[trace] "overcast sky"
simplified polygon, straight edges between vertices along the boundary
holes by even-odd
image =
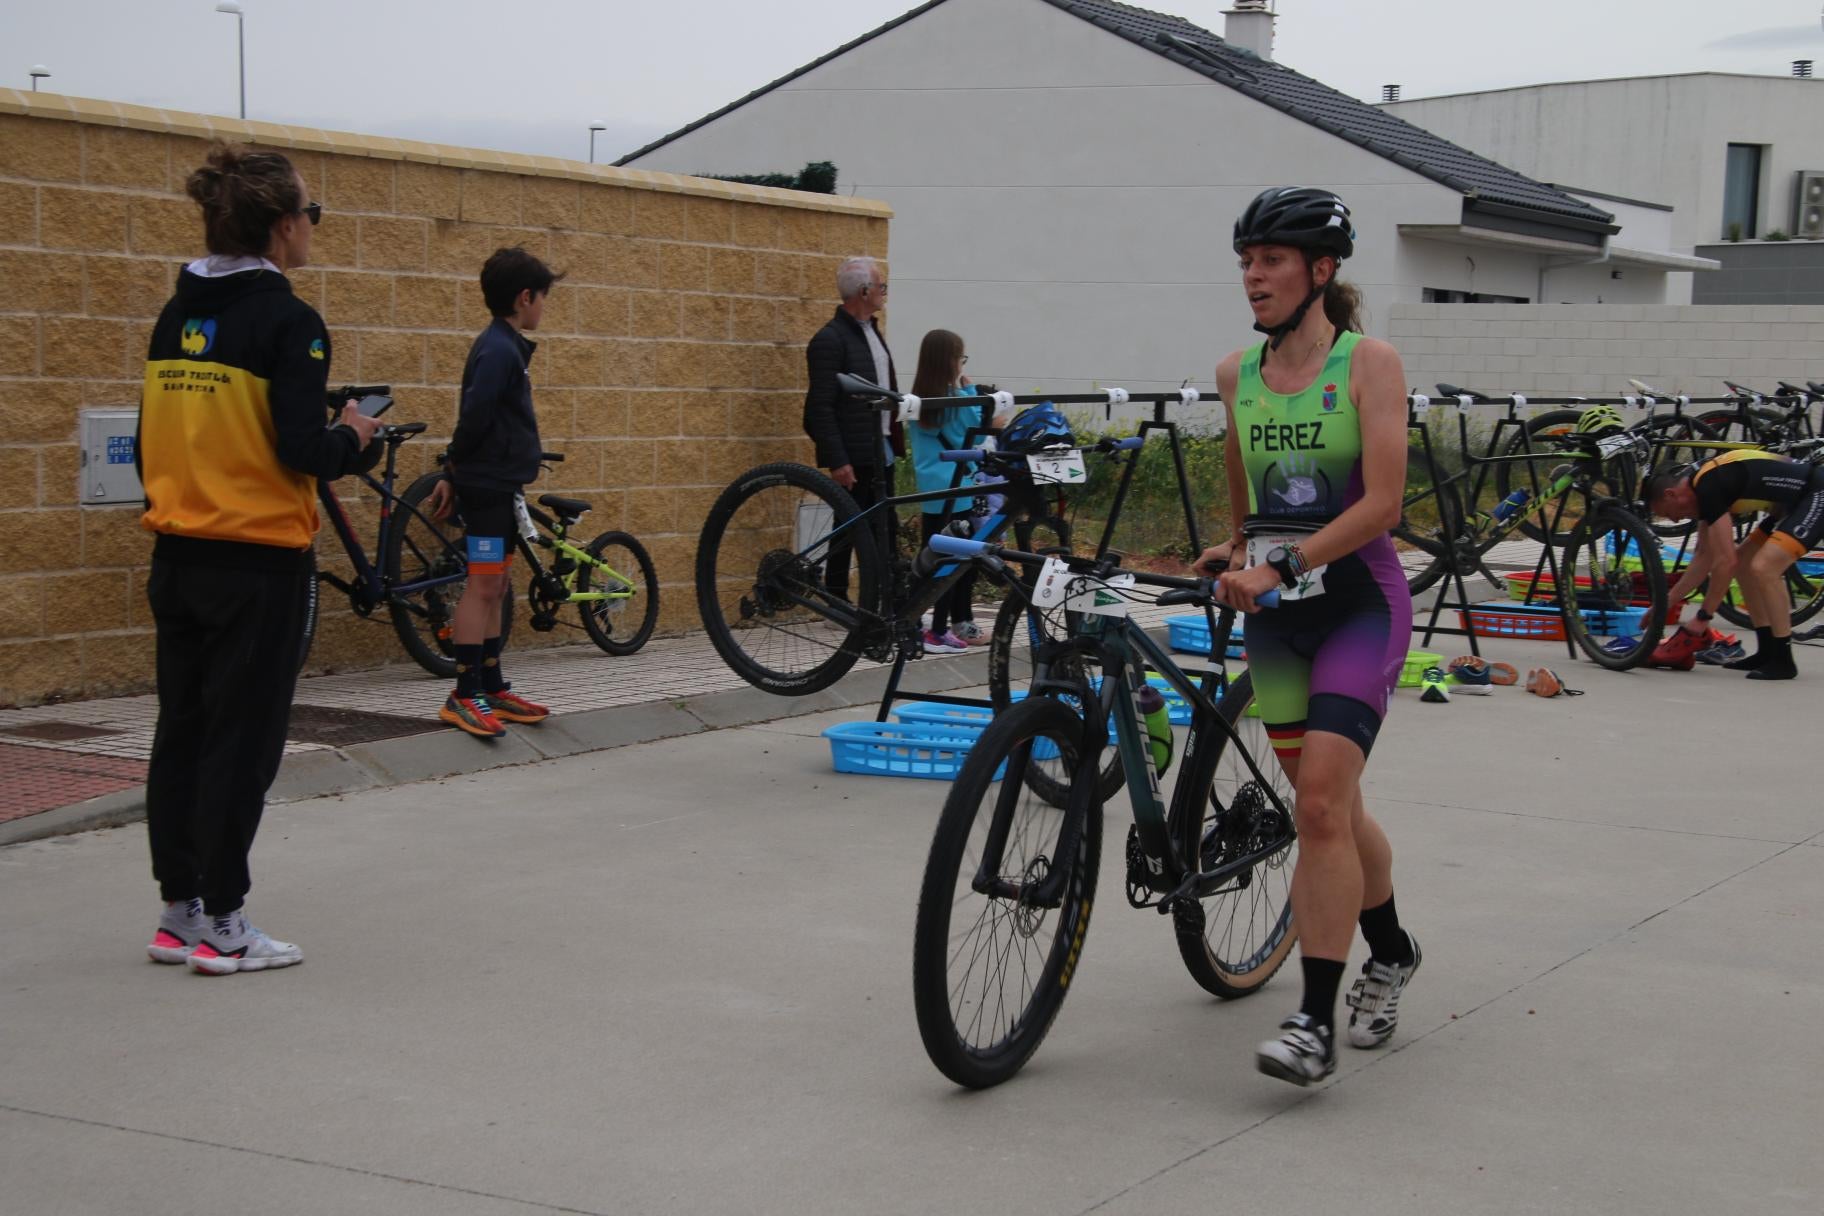
[[[749,92],[916,6],[904,0],[676,0],[658,4],[608,0],[290,0],[244,0],[249,118],[582,159],[590,121],[607,124],[597,141],[597,160],[614,159]],[[1336,88],[1375,101],[1384,83],[1400,82],[1407,98],[1548,81],[1708,70],[1785,75],[1795,58],[1824,58],[1820,0],[1323,0],[1279,0],[1276,59]],[[34,63],[52,70],[43,89],[169,108],[232,115],[237,107],[235,17],[214,12],[214,0],[6,0],[0,7],[0,82],[26,89]],[[1155,5],[1220,33],[1225,0],[1161,0]]]

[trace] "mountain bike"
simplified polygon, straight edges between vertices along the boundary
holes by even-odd
[[[1254,757],[1271,755],[1246,672],[1230,682],[1221,663],[1194,678],[1125,613],[1144,588],[1163,590],[1156,603],[1210,605],[1212,581],[1121,571],[1115,560],[1020,552],[989,543],[939,535],[929,549],[943,557],[1025,564],[1035,574],[1013,585],[1059,625],[1053,648],[1082,654],[1100,679],[1055,674],[1036,683],[1027,698],[998,714],[973,746],[942,808],[921,885],[914,937],[914,1004],[924,1049],[942,1074],[962,1086],[981,1089],[1010,1079],[1029,1059],[1051,1027],[1079,966],[1097,887],[1104,823],[1100,754],[1110,747],[1110,722],[1134,815],[1124,852],[1127,902],[1170,916],[1182,961],[1200,987],[1227,1000],[1258,992],[1290,956],[1297,938],[1289,896],[1296,844],[1290,783],[1272,759],[1264,771]],[[1193,707],[1176,783],[1167,801],[1136,697],[1150,668]],[[1235,612],[1220,611],[1213,656],[1222,655]]]
[[[425,422],[383,426],[372,441],[384,445],[383,471],[378,479],[364,470],[353,475],[379,496],[380,508],[374,551],[379,557],[379,566],[370,561],[331,482],[319,478],[316,491],[324,513],[353,567],[351,579],[318,569],[312,583],[300,667],[308,653],[318,621],[317,582],[326,583],[347,595],[354,614],[366,618],[384,604],[404,650],[431,675],[454,678],[456,666],[449,633],[450,621],[467,579],[467,556],[461,533],[419,509],[437,474],[418,479],[403,495],[395,494],[398,446],[428,429]],[[333,409],[352,398],[390,395],[389,386],[353,386],[328,394]],[[501,635],[504,641],[512,629],[511,597],[502,607]]]

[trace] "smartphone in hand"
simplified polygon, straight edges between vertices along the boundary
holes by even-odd
[[[392,407],[394,400],[390,395],[378,394],[371,394],[362,398],[357,404],[357,411],[367,417],[373,418],[378,417]]]

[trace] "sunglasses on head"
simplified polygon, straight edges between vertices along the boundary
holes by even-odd
[[[299,213],[307,217],[312,226],[316,226],[320,224],[322,213],[322,205],[318,202],[313,202],[299,209]]]

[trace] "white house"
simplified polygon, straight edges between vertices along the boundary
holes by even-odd
[[[1183,19],[1104,0],[934,0],[622,160],[622,165],[708,175],[791,171],[810,161],[835,161],[841,190],[891,203],[891,336],[902,366],[910,366],[920,334],[935,326],[958,330],[970,344],[972,375],[1020,391],[1208,384],[1220,355],[1253,338],[1230,241],[1233,219],[1262,187],[1293,183],[1333,188],[1352,206],[1360,236],[1344,275],[1364,289],[1372,333],[1399,301],[1660,300],[1666,267],[1708,265],[1652,252],[1619,253],[1615,204],[1578,197],[1543,184],[1270,60],[1272,16],[1263,0],[1237,0],[1225,40]],[[1631,282],[1564,270],[1633,255]]]
[[[1824,87],[1824,80],[1806,77],[1695,73],[1539,85],[1386,103],[1383,110],[1473,147],[1516,169],[1575,193],[1588,189],[1670,205],[1670,248],[1722,260],[1724,268],[1715,275],[1673,275],[1670,302],[1824,303],[1824,247],[1776,241],[1756,250],[1748,244],[1769,235],[1824,237]],[[1808,173],[1814,188],[1809,222],[1798,204],[1799,186]],[[1794,273],[1813,278],[1802,292],[1792,290]]]

